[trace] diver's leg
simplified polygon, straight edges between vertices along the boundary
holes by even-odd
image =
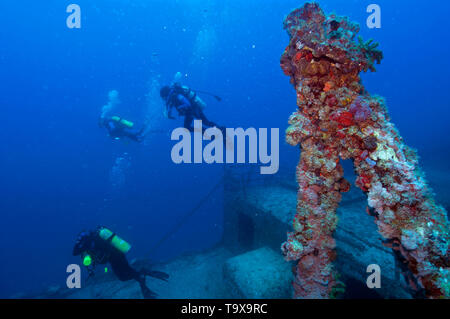
[[[202,124],[209,127],[219,127],[217,124],[207,119],[204,113],[201,109],[197,107],[196,110],[196,114],[195,114],[198,119],[202,120]]]
[[[144,126],[139,130],[135,130],[135,132],[133,132],[133,137],[131,138],[137,142],[141,142],[143,141],[145,137],[145,133],[146,127]]]
[[[124,254],[122,253],[113,253],[111,256],[109,261],[111,265],[113,271],[120,281],[126,281],[134,279],[138,281],[139,281],[141,276],[140,273],[133,269],[129,264]]]
[[[144,128],[140,130],[134,130],[130,129],[124,130],[124,135],[131,139],[132,140],[137,142],[141,142],[142,141],[144,137],[142,134],[142,133],[144,130]]]
[[[213,122],[207,119],[202,109],[198,108],[196,110],[196,118],[202,120],[202,124],[203,126],[212,127],[210,128],[214,127],[218,128],[222,133],[224,144],[226,141],[226,128],[222,126],[220,126]],[[204,131],[205,131],[204,127],[203,130]]]
[[[194,130],[193,126],[192,128],[192,124],[194,117],[192,116],[193,115],[189,113],[185,115],[184,122],[184,128],[188,129],[191,132],[195,131]]]

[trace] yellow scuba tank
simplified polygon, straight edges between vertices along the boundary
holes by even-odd
[[[111,119],[129,128],[132,128],[134,125],[134,123],[130,121],[123,119],[117,116],[112,116]]]
[[[125,254],[126,253],[131,249],[131,245],[116,235],[110,230],[106,228],[101,228],[99,232],[99,236],[104,240],[106,241],[110,241],[113,246],[120,251]]]

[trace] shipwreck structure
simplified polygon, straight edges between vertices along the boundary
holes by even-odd
[[[296,298],[327,298],[335,296],[340,287],[333,261],[336,257],[334,233],[338,222],[336,212],[343,193],[349,191],[350,185],[344,178],[340,160],[352,159],[357,177],[356,184],[368,197],[368,213],[373,215],[385,245],[392,248],[409,284],[415,289],[418,295],[433,298],[450,297],[449,242],[449,227],[446,211],[436,203],[419,168],[416,152],[405,145],[395,126],[391,123],[383,98],[369,95],[360,81],[361,71],[375,71],[375,64],[382,60],[383,56],[376,43],[355,38],[359,30],[359,25],[335,14],[325,15],[317,3],[308,3],[286,16],[284,26],[290,37],[290,42],[281,58],[281,67],[296,89],[298,110],[291,115],[286,135],[287,142],[293,146],[301,145],[301,156],[296,175],[298,184],[297,213],[293,221],[293,228],[282,248],[286,259],[298,261],[295,272],[294,288]]]

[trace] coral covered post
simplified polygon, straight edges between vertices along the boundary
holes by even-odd
[[[346,18],[332,14],[327,17],[316,3],[308,3],[287,16],[284,26],[290,37],[290,42],[281,59],[281,66],[285,74],[290,77],[297,93],[298,109],[290,118],[286,136],[288,144],[301,146],[301,159],[296,171],[299,185],[297,213],[293,223],[293,228],[282,248],[287,260],[298,260],[294,279],[295,298],[329,298],[337,284],[332,262],[335,257],[335,242],[332,236],[337,224],[336,210],[341,198],[341,193],[349,190],[350,184],[344,179],[339,159],[352,159],[357,175],[356,183],[368,196],[369,212],[374,215],[380,233],[385,239],[384,243],[393,249],[397,258],[404,265],[405,275],[412,288],[430,298],[450,297],[449,242],[449,226],[445,210],[436,204],[420,170],[415,152],[406,146],[389,118],[383,98],[368,95],[361,83],[359,72],[375,71],[374,63],[380,63],[382,56],[375,43],[355,39],[360,27]]]

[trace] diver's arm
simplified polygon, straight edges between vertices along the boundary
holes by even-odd
[[[175,119],[175,118],[172,114],[173,106],[171,105],[167,107],[167,115],[169,119]]]

